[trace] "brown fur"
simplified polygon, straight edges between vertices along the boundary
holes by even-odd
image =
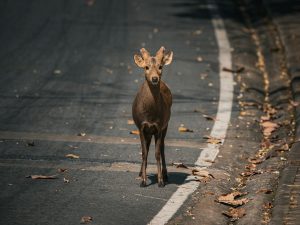
[[[161,47],[157,52],[155,57],[151,57],[147,50],[143,48],[140,51],[142,56],[138,55],[134,55],[134,60],[138,66],[145,69],[145,80],[138,92],[133,103],[132,110],[133,119],[140,132],[140,137],[142,148],[142,157],[143,159],[140,172],[142,179],[141,186],[146,186],[146,178],[147,180],[146,172],[148,152],[152,137],[153,135],[155,138],[155,157],[157,162],[158,176],[158,186],[163,187],[168,180],[167,173],[164,150],[164,140],[167,132],[168,124],[171,115],[172,95],[170,90],[166,84],[161,80],[162,70],[162,66],[170,64],[172,60],[173,53],[165,51],[164,47]]]

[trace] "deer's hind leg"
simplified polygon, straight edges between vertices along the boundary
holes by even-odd
[[[162,167],[162,172],[163,180],[166,184],[168,182],[167,167],[166,168],[165,154],[164,149],[165,151],[165,145],[164,141],[167,131],[168,127],[166,127],[162,132],[161,148],[160,153],[161,151]]]

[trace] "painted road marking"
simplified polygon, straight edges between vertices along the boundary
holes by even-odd
[[[0,139],[5,140],[31,140],[50,141],[73,142],[85,142],[89,143],[108,144],[114,144],[121,145],[125,144],[130,145],[140,145],[140,141],[138,136],[130,138],[126,137],[116,136],[102,136],[94,135],[78,136],[74,135],[56,134],[43,133],[23,132],[0,131]],[[197,150],[204,147],[205,143],[197,141],[188,140],[190,141],[175,139],[166,140],[166,146],[173,147],[193,148]]]
[[[218,8],[214,0],[208,0],[208,9],[210,10],[212,18],[212,23],[214,28],[215,34],[219,49],[219,66],[220,88],[217,116],[217,120],[215,122],[210,135],[214,137],[222,138],[222,145],[226,136],[228,126],[230,121],[233,97],[233,89],[234,83],[232,74],[222,70],[223,67],[230,68],[232,67],[231,53],[231,49],[223,21],[219,15]],[[194,176],[189,175],[185,180],[184,184],[180,185],[176,191],[164,206],[150,222],[151,225],[159,225],[166,224],[178,210],[189,196],[191,194],[198,188],[200,182],[194,182]],[[219,152],[220,145],[208,144],[203,150],[195,163],[195,166],[206,167],[211,166],[213,160],[214,161]]]

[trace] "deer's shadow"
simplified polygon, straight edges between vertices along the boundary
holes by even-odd
[[[172,184],[180,185],[184,183],[186,178],[187,178],[189,174],[188,173],[176,172],[168,172],[168,181],[165,185]],[[157,174],[149,174],[148,176],[148,180],[150,181],[147,186],[149,186],[154,185],[158,183],[157,180]]]

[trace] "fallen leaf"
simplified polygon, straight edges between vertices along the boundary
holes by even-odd
[[[265,209],[269,209],[273,208],[273,206],[271,202],[266,202],[268,203],[264,203],[263,208]]]
[[[228,194],[224,194],[218,197],[217,201],[220,203],[221,203],[233,206],[240,206],[249,202],[249,200],[248,198],[236,199],[234,198],[238,197],[243,196],[247,194],[247,192],[243,193],[242,193],[238,191],[234,191],[234,192]]]
[[[232,69],[224,67],[223,66],[222,70],[227,72],[236,73],[240,73],[244,71],[246,69],[243,67],[239,67],[236,69]]]
[[[84,136],[82,137],[86,136],[86,133],[85,133],[81,132],[83,133],[78,133],[77,136]]]
[[[181,162],[173,162],[172,165],[175,166],[177,167],[175,168],[183,168],[188,169],[188,167]]]
[[[275,149],[275,151],[289,151],[290,149],[288,144],[286,142],[285,144]]]
[[[32,141],[28,142],[27,141],[27,146],[31,147],[35,146],[35,143]]]
[[[216,118],[205,114],[201,115],[208,120],[215,121],[216,121]]]
[[[206,142],[212,144],[221,144],[222,142],[223,141],[219,138],[213,137],[209,135],[206,135],[202,138],[207,139]]]
[[[93,218],[90,216],[84,216],[81,218],[81,222],[79,223],[87,223],[92,222]]]
[[[265,115],[267,116],[261,116],[261,121],[266,121],[270,120],[270,115]]]
[[[195,59],[199,62],[202,62],[203,60],[204,59],[200,56],[199,56]]]
[[[229,210],[230,211],[226,211],[222,212],[224,215],[232,219],[230,220],[233,222],[239,219],[240,218],[242,218],[245,214],[246,216],[246,212],[244,208],[234,208],[230,207]]]
[[[127,124],[130,125],[134,125],[134,121],[132,120],[127,120]]]
[[[66,171],[68,170],[64,168],[59,168],[57,171],[61,173],[65,172]]]
[[[214,176],[210,173],[209,172],[209,171],[201,169],[200,170],[196,169],[193,169],[192,172],[193,175],[203,177],[209,177],[214,178]]]
[[[270,136],[272,132],[276,130],[279,126],[278,124],[270,121],[263,121],[265,122],[261,122],[261,125],[263,129],[263,134],[266,136]]]
[[[255,164],[259,164],[266,160],[264,157],[262,158],[250,158],[247,160],[251,163]]]
[[[179,127],[178,130],[180,132],[192,132],[194,131],[188,128],[183,127]]]
[[[298,102],[296,102],[292,100],[290,100],[290,104],[295,107],[299,106],[300,103]]]
[[[77,155],[73,154],[68,154],[64,156],[68,158],[78,159],[81,158]]]
[[[261,189],[257,191],[255,192],[257,193],[261,193],[270,194],[274,191],[270,189]]]
[[[202,183],[206,183],[210,182],[212,178],[210,177],[203,177],[201,178],[195,177],[195,181],[201,182]]]
[[[57,179],[57,175],[49,175],[51,176],[47,175],[49,176],[45,175],[29,175],[31,176],[27,176],[26,178],[37,179]]]
[[[139,130],[134,130],[130,131],[130,134],[139,135],[140,134]]]
[[[240,173],[241,176],[246,177],[255,175],[260,174],[262,174],[262,171],[260,170],[256,170],[252,171],[247,171]]]

